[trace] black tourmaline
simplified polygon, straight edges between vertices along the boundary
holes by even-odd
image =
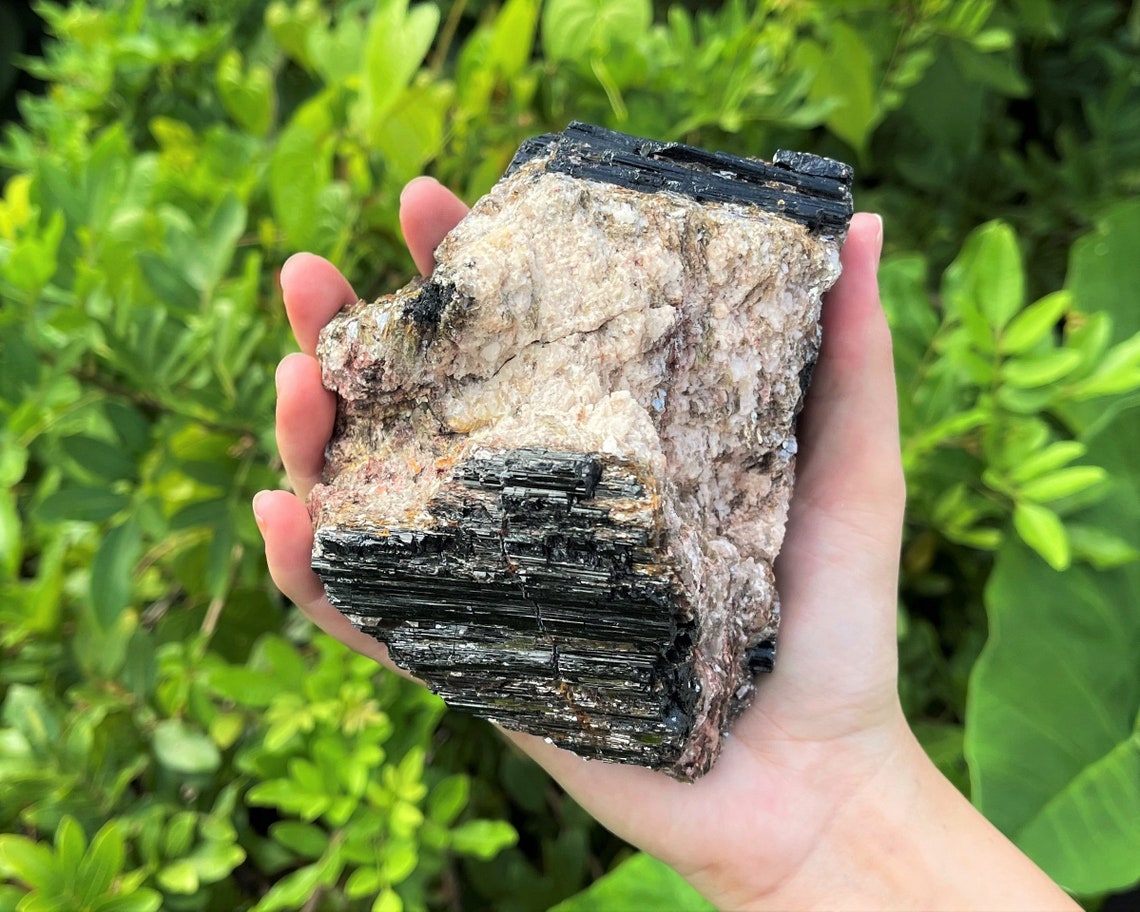
[[[837,251],[851,214],[849,166],[814,156],[780,152],[772,164],[577,125],[524,143],[504,178],[439,248],[436,274],[375,303],[350,306],[324,330],[319,349],[325,383],[340,396],[337,428],[329,447],[327,476],[310,501],[316,531],[313,562],[332,603],[453,706],[553,741],[588,757],[640,764],[689,780],[708,771],[729,725],[751,700],[753,674],[773,669],[779,605],[771,569],[782,538],[795,454],[794,421],[818,347],[818,299],[838,274]]]

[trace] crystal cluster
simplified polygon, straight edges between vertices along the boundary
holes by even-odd
[[[388,644],[392,658],[457,707],[591,757],[640,764],[691,780],[711,768],[730,724],[752,698],[754,674],[772,669],[780,609],[772,568],[783,538],[796,455],[795,423],[819,348],[820,297],[839,275],[839,248],[851,215],[850,167],[818,156],[779,152],[771,163],[634,138],[584,124],[525,142],[505,176],[438,247],[435,273],[375,302],[348,306],[323,330],[318,349],[325,385],[338,394],[338,420],[327,454],[327,475],[309,501],[315,528],[313,563],[333,603],[362,629]]]

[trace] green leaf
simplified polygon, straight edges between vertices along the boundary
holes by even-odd
[[[464,823],[452,831],[452,847],[455,852],[485,860],[491,859],[503,849],[514,845],[519,838],[515,828],[505,821],[481,820],[472,820]]]
[[[90,581],[90,593],[94,616],[104,630],[110,630],[130,600],[134,568],[141,554],[142,544],[141,530],[136,518],[132,516],[123,523],[110,529],[103,537],[91,566]]]
[[[1112,205],[1098,221],[1096,230],[1077,240],[1071,250],[1066,285],[1072,293],[1075,309],[1093,315],[1103,313],[1110,316],[1116,330],[1116,339],[1120,340],[1140,332],[1140,309],[1136,305],[1136,289],[1140,287],[1140,257],[1135,256],[1140,247],[1140,200],[1132,199]]]
[[[1049,502],[1076,494],[1104,481],[1107,476],[1105,470],[1097,466],[1075,466],[1061,469],[1050,474],[1040,476],[1020,486],[1020,495],[1030,500],[1041,502]]]
[[[1024,482],[1062,467],[1085,454],[1087,447],[1078,441],[1066,440],[1056,442],[1024,459],[1011,469],[1008,476],[1015,482]]]
[[[182,268],[155,252],[143,250],[137,253],[135,258],[145,280],[159,300],[182,312],[197,310],[201,302],[201,295],[190,281]]]
[[[999,350],[1008,354],[1018,354],[1028,350],[1044,339],[1057,328],[1060,320],[1072,307],[1072,294],[1064,290],[1047,295],[1024,309],[1013,318],[1002,333],[999,343]]]
[[[275,221],[284,229],[288,246],[301,249],[318,247],[318,228],[320,217],[320,191],[329,185],[332,178],[330,149],[324,137],[298,115],[277,138],[269,168],[269,187]],[[332,100],[318,96],[317,100],[327,104]]]
[[[455,774],[442,780],[432,789],[427,802],[427,814],[430,819],[444,826],[450,825],[467,805],[470,791],[470,778],[462,774]]]
[[[86,851],[87,845],[86,837],[80,824],[73,818],[66,815],[61,821],[55,835],[55,843],[56,855],[61,868],[66,872],[69,879],[73,879]]]
[[[134,478],[137,470],[134,459],[121,447],[87,435],[74,435],[61,439],[60,444],[65,453],[88,471],[107,481],[115,481]]]
[[[1056,513],[1037,504],[1020,500],[1015,506],[1013,514],[1013,522],[1015,529],[1022,540],[1040,554],[1045,561],[1056,570],[1062,570],[1068,567],[1071,559],[1070,547],[1065,529]]]
[[[378,894],[371,907],[371,912],[403,912],[404,904],[399,895],[389,887]]]
[[[199,880],[203,883],[216,883],[228,877],[236,867],[246,859],[245,851],[238,845],[215,842],[205,842],[198,845],[187,860],[192,864]]]
[[[668,910],[672,912],[712,912],[713,907],[668,866],[643,853],[637,853],[595,882],[591,887],[551,908],[548,912],[645,912],[649,910]]]
[[[1073,397],[1080,400],[1128,392],[1140,387],[1140,333],[1137,334],[1113,347],[1105,355],[1092,375],[1074,386]]]
[[[189,895],[196,893],[199,888],[199,880],[197,872],[192,862],[187,859],[180,859],[164,867],[158,872],[157,879],[159,885],[165,891],[176,894]]]
[[[383,131],[387,114],[408,86],[431,46],[439,21],[439,8],[427,3],[421,3],[408,10],[407,0],[386,0],[371,17],[365,49],[360,94],[365,136],[377,138]]]
[[[230,48],[219,60],[216,71],[216,83],[219,97],[228,114],[244,129],[256,136],[265,136],[271,127],[274,109],[273,78],[271,71],[263,64],[253,64],[245,71],[240,51]]]
[[[284,821],[273,824],[270,829],[271,836],[285,847],[305,858],[314,859],[320,857],[329,846],[329,833],[319,826],[293,821]]]
[[[377,869],[370,867],[362,867],[356,869],[349,877],[345,885],[345,895],[350,898],[357,899],[376,894],[381,889],[383,882]]]
[[[531,58],[538,20],[539,0],[507,0],[495,18],[489,45],[487,63],[507,78],[515,77],[525,69]]]
[[[23,552],[23,537],[22,526],[13,493],[5,487],[0,487],[0,582],[15,578],[21,564]]]
[[[125,848],[123,838],[116,821],[110,821],[99,830],[79,865],[77,875],[77,883],[87,901],[93,901],[107,892],[122,869],[125,859]]]
[[[1057,879],[1069,891],[1088,895],[1132,887],[1140,874],[1140,786],[1140,733],[1136,733],[1084,769],[1018,833],[1018,845],[1047,871],[1062,872]]]
[[[555,61],[584,62],[607,55],[615,45],[629,45],[646,33],[652,21],[652,8],[650,0],[548,0],[542,11],[542,44],[547,57]]]
[[[825,54],[816,60],[814,77],[809,94],[809,100],[816,101],[830,99],[838,101],[826,118],[825,124],[835,134],[860,152],[864,149],[871,132],[883,114],[877,102],[878,74],[876,65],[863,37],[859,32],[839,21],[832,21],[829,44]]]
[[[993,330],[1000,331],[1021,310],[1024,298],[1024,273],[1020,252],[1015,234],[1010,226],[1000,221],[993,221],[978,228],[968,236],[959,255],[947,270],[944,279],[944,292],[950,305],[959,313],[976,308],[986,319]]]
[[[1063,349],[1041,355],[1018,357],[1008,361],[1002,366],[1002,376],[1005,381],[1016,387],[1024,389],[1033,389],[1054,383],[1073,371],[1081,362],[1081,357],[1077,352]]]
[[[160,721],[154,730],[153,743],[156,757],[163,766],[174,772],[193,775],[214,772],[221,765],[221,756],[213,741],[205,734],[187,727],[182,721],[174,719]]]
[[[145,888],[136,888],[131,894],[105,900],[94,908],[94,912],[158,912],[162,906],[162,895],[155,891]]]
[[[1067,528],[1074,556],[1077,560],[1085,560],[1097,569],[1104,570],[1128,564],[1140,558],[1140,550],[1122,538],[1100,528],[1083,525],[1067,524]]]
[[[128,505],[130,497],[103,487],[91,487],[77,486],[63,488],[46,497],[36,511],[37,518],[44,523],[57,522],[63,520],[75,520],[93,522],[100,522],[110,518]]]
[[[1050,876],[1069,889],[1089,896],[1126,887],[1140,879],[1140,787],[1140,757],[1134,726],[1140,703],[1140,671],[1135,660],[1140,639],[1140,614],[1135,609],[1135,593],[1140,590],[1140,569],[1137,565],[1103,574],[1076,566],[1062,574],[1042,573],[1038,561],[1023,547],[1012,541],[1000,552],[985,593],[991,636],[971,675],[966,718],[966,753],[971,772],[973,798],[980,810],[1021,846]]]
[[[8,877],[14,878],[35,889],[49,890],[58,882],[59,873],[54,856],[48,848],[24,837],[12,835],[0,835],[0,870]]]

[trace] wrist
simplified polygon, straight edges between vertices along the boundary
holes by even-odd
[[[900,909],[926,910],[1079,909],[1076,904],[967,801],[965,797],[937,770],[908,729],[900,733],[896,747],[870,777],[841,804],[804,863],[775,889],[746,906],[750,909]]]

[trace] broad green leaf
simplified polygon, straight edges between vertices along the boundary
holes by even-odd
[[[180,720],[167,719],[158,723],[154,731],[153,742],[156,757],[163,766],[172,771],[191,775],[213,772],[221,765],[221,756],[216,746],[208,736],[189,727]]]
[[[130,599],[134,569],[142,550],[141,532],[136,518],[132,516],[123,523],[110,529],[103,537],[91,566],[90,579],[90,593],[92,606],[96,620],[106,630],[113,626]]]
[[[999,344],[999,350],[1005,353],[1016,354],[1029,350],[1056,329],[1063,315],[1071,309],[1072,297],[1070,293],[1062,290],[1049,294],[1025,308],[1012,319],[1002,333]]]
[[[981,313],[994,331],[1001,331],[1022,307],[1024,296],[1024,271],[1016,236],[1010,226],[999,220],[982,225],[968,236],[959,255],[945,273],[943,291],[948,305],[963,316],[973,308]]]
[[[265,26],[281,48],[298,63],[307,68],[312,68],[312,62],[309,55],[308,44],[311,35],[321,32],[327,27],[327,14],[324,14],[318,0],[301,0],[295,4],[287,3],[282,0],[274,0],[265,10]]]
[[[216,83],[219,97],[230,116],[241,126],[255,136],[265,136],[272,125],[274,106],[274,92],[273,76],[270,70],[262,64],[253,64],[245,69],[239,50],[231,48],[219,59],[216,71]]]
[[[871,131],[882,117],[882,111],[877,102],[877,92],[880,75],[865,41],[855,29],[837,20],[831,23],[829,40],[826,47],[810,42],[802,44],[798,53],[797,65],[812,73],[813,77],[809,92],[809,101],[816,103],[830,100],[835,104],[825,118],[826,127],[861,153],[864,149]]]
[[[105,487],[74,486],[62,488],[45,498],[36,511],[37,518],[42,522],[48,523],[63,520],[76,520],[92,522],[100,522],[110,518],[129,504],[129,497]]]
[[[1080,364],[1081,358],[1077,352],[1063,349],[1040,355],[1019,356],[1004,363],[1001,374],[1004,380],[1016,387],[1024,389],[1033,389],[1054,383],[1073,371]]]
[[[548,912],[645,912],[649,910],[668,910],[672,912],[712,912],[713,907],[668,866],[644,853],[638,853],[595,882],[591,887],[551,908]]]
[[[431,46],[439,21],[439,9],[430,3],[419,3],[409,10],[407,0],[383,0],[378,10],[371,17],[365,49],[360,95],[365,136],[372,140],[383,134],[386,116],[409,84]]]
[[[1063,872],[1058,877],[1060,884],[1071,892],[1088,895],[1132,887],[1140,876],[1140,779],[1140,733],[1136,733],[1084,769],[1021,830],[1018,836],[1018,845],[1047,871]],[[1092,846],[1086,839],[1092,837]]]
[[[285,231],[287,245],[301,249],[315,245],[320,214],[319,188],[327,186],[331,179],[331,156],[324,136],[318,133],[300,117],[296,117],[278,137],[269,166],[269,187],[275,220]],[[331,99],[323,99],[318,95],[318,101],[331,104]]]
[[[1036,551],[1056,570],[1062,570],[1068,567],[1071,559],[1070,547],[1064,527],[1056,513],[1037,504],[1020,500],[1015,506],[1013,514],[1013,522],[1015,529],[1022,540]]]
[[[609,53],[614,46],[633,43],[648,30],[652,21],[652,8],[650,0],[549,0],[544,5],[542,15],[542,43],[546,56],[555,61],[563,60],[582,63]]]
[[[1097,223],[1096,230],[1077,240],[1071,250],[1066,285],[1072,294],[1075,309],[1090,314],[1104,313],[1110,316],[1115,329],[1115,340],[1121,340],[1140,332],[1140,309],[1136,303],[1136,289],[1140,287],[1140,257],[1135,256],[1140,247],[1140,200],[1132,199],[1112,205]]]
[[[533,48],[540,4],[537,0],[507,0],[495,18],[488,49],[487,63],[496,68],[499,73],[509,78],[520,74],[530,61]]]
[[[1140,564],[1134,563],[1103,573],[1078,565],[1061,574],[1048,573],[1028,550],[1011,540],[999,554],[985,594],[991,636],[972,673],[966,712],[966,749],[976,805],[1060,883],[1087,895],[1097,894],[1140,881],[1140,851],[1122,852],[1121,846],[1135,846],[1136,801],[1140,799],[1133,758],[1140,701],[1140,617],[1135,600],[1140,587]],[[1135,518],[1140,512],[1140,481],[1133,469],[1140,444],[1140,424],[1121,419],[1089,443],[1090,451],[1119,482],[1115,495],[1096,506],[1087,519],[1112,534],[1136,529]],[[1064,843],[1051,841],[1061,828]],[[1121,843],[1121,832],[1133,834]]]
[[[514,827],[504,821],[482,820],[472,820],[464,823],[452,831],[452,849],[458,853],[472,856],[484,860],[490,860],[503,849],[513,845],[518,841],[518,835]]]
[[[1076,494],[1104,481],[1107,476],[1103,468],[1096,466],[1073,466],[1040,476],[1021,485],[1019,490],[1021,495],[1030,500],[1041,502],[1049,502]]]

